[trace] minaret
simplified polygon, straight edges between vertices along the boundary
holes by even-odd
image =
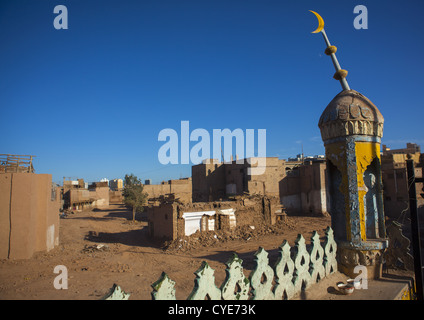
[[[325,53],[331,57],[336,71],[334,78],[340,81],[343,90],[331,101],[322,114],[318,123],[325,148],[330,198],[330,211],[335,238],[337,242],[337,256],[339,270],[352,277],[356,277],[359,273],[355,273],[355,267],[359,265],[367,268],[368,278],[377,278],[381,276],[382,268],[382,254],[388,244],[385,230],[381,170],[380,145],[383,132],[384,118],[375,105],[367,98],[355,90],[351,90],[346,80],[347,72],[341,68],[335,55],[337,48],[331,45],[324,30],[324,20],[315,12],[311,11],[317,16],[320,25],[313,33],[321,32],[327,45]]]

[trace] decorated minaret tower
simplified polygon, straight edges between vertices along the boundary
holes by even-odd
[[[334,78],[342,83],[342,91],[327,105],[318,122],[325,148],[330,198],[329,211],[331,215],[332,225],[337,243],[337,255],[339,270],[352,277],[358,276],[359,272],[357,266],[366,266],[368,278],[377,278],[381,276],[382,254],[388,244],[385,231],[382,186],[380,148],[384,119],[377,107],[366,97],[354,90],[350,89],[346,79],[347,71],[341,68],[335,54],[338,48],[331,45],[324,30],[324,20],[315,12],[311,11],[318,17],[319,27],[312,33],[322,33],[326,44],[325,53],[330,56],[336,70]]]

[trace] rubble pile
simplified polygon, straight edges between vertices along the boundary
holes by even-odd
[[[231,230],[198,231],[189,236],[184,236],[172,241],[166,241],[162,248],[167,252],[186,252],[198,248],[210,246],[220,243],[236,240],[241,240],[248,241],[253,239],[256,240],[266,235],[275,234],[273,235],[283,234],[287,229],[291,230],[295,230],[295,224],[288,218],[278,221],[272,226],[263,225],[259,226],[247,225],[238,226]]]
[[[104,244],[97,244],[93,245],[85,245],[83,249],[80,251],[83,253],[92,253],[105,251],[109,251],[109,246]]]

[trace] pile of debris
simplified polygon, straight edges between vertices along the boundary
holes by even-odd
[[[92,253],[105,251],[109,251],[109,246],[104,244],[95,244],[95,245],[88,246],[90,245],[85,245],[84,248],[80,251],[83,253]]]
[[[287,229],[294,230],[296,225],[287,218],[286,219],[278,221],[272,226],[261,225],[261,226],[246,225],[238,226],[231,230],[227,230],[203,231],[204,232],[197,231],[189,236],[185,236],[175,240],[165,242],[162,248],[167,252],[186,252],[193,249],[215,245],[217,244],[235,240],[242,240],[246,241],[259,239],[266,235],[273,234],[283,234]]]
[[[60,212],[59,211],[59,216],[62,220],[63,219],[67,218],[70,214],[74,214],[74,212],[70,209],[65,209]]]

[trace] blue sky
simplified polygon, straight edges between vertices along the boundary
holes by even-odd
[[[162,165],[158,159],[158,150],[164,143],[157,140],[161,129],[171,128],[179,132],[181,121],[190,121],[190,129],[203,128],[212,134],[213,129],[267,129],[267,155],[286,159],[300,153],[302,145],[305,155],[325,154],[317,124],[322,111],[341,89],[340,83],[332,78],[334,69],[330,58],[324,54],[325,44],[321,35],[310,33],[317,28],[317,19],[308,10],[318,11],[324,19],[326,32],[332,44],[338,47],[337,56],[342,68],[349,70],[347,79],[351,88],[367,96],[381,111],[385,119],[383,143],[392,148],[402,148],[408,141],[424,145],[422,85],[424,46],[423,1],[293,1],[271,0],[147,0],[139,1],[49,0],[13,1],[1,0],[0,5],[0,153],[37,155],[34,164],[37,173],[51,173],[55,182],[61,182],[63,177],[83,178],[87,181],[97,181],[103,178],[121,178],[127,173],[133,173],[142,179],[152,179],[154,183],[191,175],[191,165]],[[356,30],[353,25],[355,5],[364,4],[368,10],[368,30]],[[65,5],[68,10],[68,30],[56,30],[53,25],[55,5]]]

